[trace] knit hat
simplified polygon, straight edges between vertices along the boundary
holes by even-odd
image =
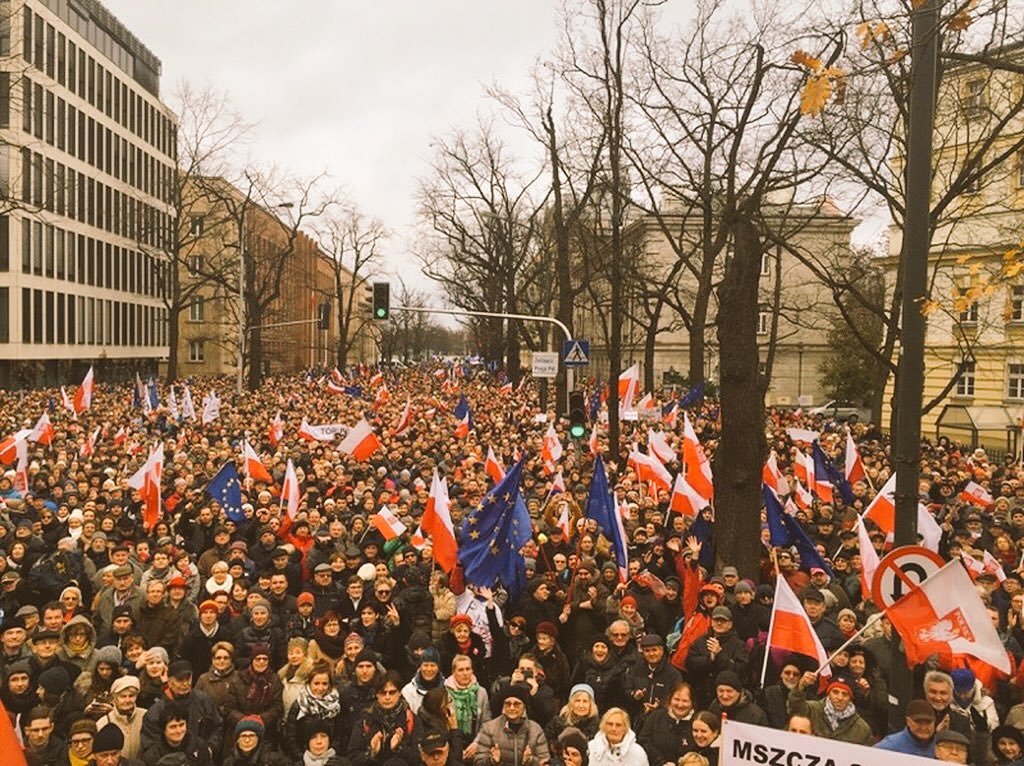
[[[371,649],[364,648],[356,655],[353,664],[357,665],[361,663],[368,662],[376,664],[377,660],[376,654]]]
[[[299,594],[297,598],[297,606],[301,606],[304,604],[315,605],[315,598],[313,594],[307,591]]]
[[[637,601],[635,597],[631,595],[625,595],[621,600],[621,606],[625,606],[630,605],[637,608]]]
[[[585,693],[590,697],[592,701],[595,699],[595,691],[591,685],[584,683],[578,683],[573,686],[570,691],[569,697],[570,701],[579,691]]]
[[[236,725],[235,732],[236,739],[242,732],[254,732],[262,740],[265,734],[265,728],[264,723],[261,717],[257,715],[244,716]]]
[[[269,613],[271,612],[269,603],[265,600],[261,599],[254,604],[251,608],[250,612],[254,614],[259,610]]]
[[[109,645],[96,650],[96,663],[102,662],[116,668],[120,667],[122,660],[122,652],[117,646]]]
[[[325,734],[329,737],[333,737],[332,723],[331,720],[317,717],[308,717],[302,725],[303,742],[307,744],[311,738],[317,734]]]
[[[588,753],[588,743],[586,738],[580,730],[574,727],[566,727],[558,737],[558,743],[561,748],[571,747],[579,752],[586,760]]]
[[[169,664],[169,657],[167,651],[162,647],[157,646],[149,649],[142,653],[136,663],[136,667],[141,668],[152,661],[159,660],[165,664]]]
[[[959,694],[965,694],[974,689],[976,677],[972,670],[968,668],[955,668],[950,673],[950,677],[952,678],[954,691]]]
[[[852,695],[852,689],[851,685],[847,679],[838,676],[829,682],[826,688],[826,693],[830,692],[833,688],[839,688],[845,690],[847,693]]]
[[[737,673],[728,670],[720,673],[715,680],[715,686],[726,686],[742,692],[744,687]]]
[[[219,613],[219,608],[216,601],[209,599],[205,599],[199,606],[199,612],[211,611]]]
[[[441,659],[439,651],[433,647],[428,647],[423,652],[420,658],[420,665],[427,663],[433,663],[440,666]]]
[[[363,637],[356,633],[352,632],[347,635],[344,640],[343,647],[355,642],[361,646],[365,644]]]
[[[460,624],[464,624],[472,628],[472,619],[469,615],[461,613],[456,613],[450,620],[450,626],[453,628]]]
[[[270,647],[265,643],[257,643],[252,646],[250,657],[254,659],[259,656],[265,656],[269,658],[270,654]]]
[[[87,718],[83,718],[72,723],[69,729],[69,739],[76,735],[76,734],[87,733],[93,736],[97,735],[97,729],[95,721]]]
[[[545,634],[557,640],[559,633],[557,626],[547,620],[538,624],[536,628],[536,634]]]
[[[115,723],[108,723],[96,732],[93,743],[93,753],[103,753],[115,751],[119,751],[124,747],[125,739],[123,732]]]
[[[137,677],[130,675],[125,675],[114,680],[111,686],[111,694],[116,695],[121,691],[128,688],[133,688],[138,692],[140,689],[140,682]]]
[[[63,694],[70,687],[70,679],[67,671],[62,665],[58,665],[45,670],[40,674],[38,684],[48,693],[55,696]]]
[[[751,583],[747,580],[743,580],[734,585],[734,593],[737,594],[744,593],[748,593],[753,594],[755,590]]]

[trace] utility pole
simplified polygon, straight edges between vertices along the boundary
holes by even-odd
[[[938,73],[939,33],[938,24],[942,0],[926,0],[921,6],[912,10],[912,62],[909,99],[909,118],[905,175],[906,198],[902,248],[903,289],[899,363],[896,390],[896,425],[894,459],[896,473],[894,545],[916,545],[922,407],[924,378],[924,349],[926,321],[922,308],[926,297],[929,253],[932,235],[930,220],[930,196],[932,181],[933,129]],[[911,696],[911,676],[905,662],[899,658],[898,641],[893,646],[891,692],[899,702],[890,708],[890,729],[894,731],[903,726],[903,711]]]

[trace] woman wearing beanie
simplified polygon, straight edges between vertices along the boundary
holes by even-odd
[[[593,688],[583,682],[572,686],[568,696],[568,703],[563,707],[558,715],[550,720],[545,728],[545,734],[549,743],[554,742],[565,728],[574,728],[581,732],[588,740],[593,738],[597,733],[599,725],[599,710],[596,702]]]
[[[569,667],[567,658],[558,643],[559,631],[555,623],[548,622],[542,622],[535,628],[536,640],[533,652],[545,670],[547,683],[551,687],[555,697],[559,700],[567,699],[569,688]]]
[[[549,766],[588,766],[589,762],[588,745],[588,738],[578,729],[570,727],[565,729],[551,745],[552,756]]]
[[[272,742],[276,741],[275,734],[283,716],[283,684],[271,668],[270,651],[266,644],[252,647],[250,668],[237,672],[232,682],[226,702],[224,719],[228,727],[234,727],[242,721],[258,714],[266,733],[266,738]]]
[[[600,724],[600,732],[589,742],[588,753],[590,766],[648,766],[648,756],[636,741],[636,733],[631,729],[629,715],[622,708],[612,708],[603,715]]]
[[[422,704],[424,697],[429,690],[441,687],[444,680],[440,670],[440,654],[434,647],[427,647],[421,654],[418,668],[412,679],[402,689],[402,696],[414,714],[418,713]]]
[[[158,766],[162,759],[173,755],[182,756],[190,766],[213,766],[214,760],[209,745],[194,732],[189,729],[189,711],[179,703],[167,704],[162,710],[159,719],[159,735],[154,743],[145,750],[142,760],[145,766]]]
[[[19,715],[26,714],[39,703],[38,690],[31,684],[31,667],[28,659],[23,659],[4,667],[3,686],[0,692],[0,699],[9,716],[15,721]]]
[[[311,719],[302,728],[302,745],[304,749],[301,756],[301,766],[342,766],[348,763],[346,759],[339,755],[333,741],[333,734],[329,723],[320,719]]]
[[[234,743],[230,752],[223,762],[223,766],[285,766],[288,762],[285,757],[276,753],[266,741],[267,728],[261,716],[257,715],[251,715],[240,718],[234,725]]]

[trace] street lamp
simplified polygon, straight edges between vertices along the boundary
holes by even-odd
[[[246,268],[245,254],[246,232],[246,226],[248,203],[248,198],[241,211],[239,226],[239,268],[238,291],[238,352],[236,386],[236,394],[240,396],[243,388],[244,353],[246,337],[244,291]],[[271,207],[272,210],[281,209],[289,209],[295,207],[293,202],[284,202]]]

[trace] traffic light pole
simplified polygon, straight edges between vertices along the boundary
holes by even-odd
[[[452,309],[443,309],[427,307],[417,307],[401,305],[395,305],[393,310],[398,310],[429,314],[443,314],[455,316],[475,316],[497,318],[514,319],[543,322],[555,325],[561,330],[566,341],[572,341],[572,336],[567,326],[557,318],[536,315],[532,315]],[[573,368],[566,366],[566,414],[568,415],[570,407],[570,397],[575,385]]]

